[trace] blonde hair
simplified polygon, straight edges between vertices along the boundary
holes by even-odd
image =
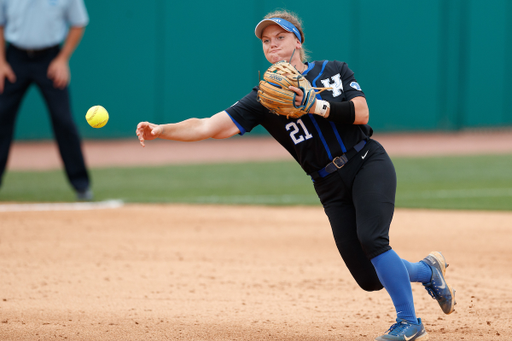
[[[267,14],[263,19],[276,18],[281,18],[286,20],[293,24],[299,31],[303,42],[305,41],[302,27],[302,23],[299,17],[295,13],[285,10],[277,10]],[[308,51],[304,49],[304,44],[302,44],[302,48],[299,50],[301,62],[305,62],[309,58]]]

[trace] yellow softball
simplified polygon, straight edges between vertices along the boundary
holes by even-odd
[[[99,105],[98,105],[91,107],[87,112],[85,117],[90,126],[94,128],[100,128],[106,125],[109,119],[109,115],[105,108]]]

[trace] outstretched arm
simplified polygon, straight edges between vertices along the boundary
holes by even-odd
[[[136,133],[143,148],[146,140],[153,140],[157,138],[177,141],[190,142],[204,140],[209,138],[222,139],[230,137],[241,132],[231,119],[227,112],[223,111],[208,118],[191,118],[177,123],[165,124],[159,125],[147,122],[140,122],[137,127]]]

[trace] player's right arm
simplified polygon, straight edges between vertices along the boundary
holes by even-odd
[[[232,120],[230,116],[224,110],[208,118],[191,118],[177,123],[165,124],[159,125],[147,122],[140,122],[137,127],[136,133],[143,148],[146,140],[153,140],[157,138],[185,142],[201,141],[209,138],[222,139],[230,137],[240,133],[239,129]]]
[[[53,80],[54,86],[55,88],[64,89],[69,84],[71,77],[69,63],[71,56],[79,44],[85,31],[85,27],[70,27],[68,34],[58,55],[50,63],[47,71],[47,75],[49,79]]]

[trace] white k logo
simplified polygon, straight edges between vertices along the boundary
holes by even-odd
[[[343,83],[342,83],[340,74],[337,74],[331,77],[331,78],[334,83],[330,83],[330,79],[326,79],[322,80],[321,81],[324,87],[330,87],[332,88],[333,96],[334,97],[340,96],[343,90]]]

